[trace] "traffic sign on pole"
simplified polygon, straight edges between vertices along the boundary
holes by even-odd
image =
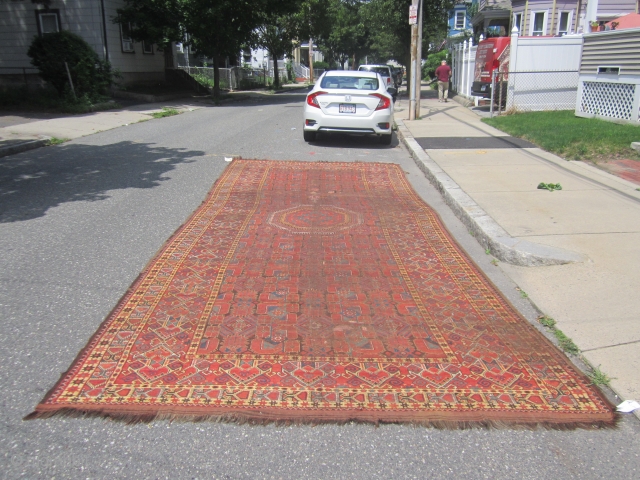
[[[411,25],[415,25],[419,22],[417,22],[418,16],[418,6],[416,5],[411,5],[409,8],[409,24]]]

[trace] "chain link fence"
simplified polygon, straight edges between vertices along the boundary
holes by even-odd
[[[262,87],[273,83],[274,74],[273,70],[234,67],[230,68],[219,68],[219,84],[221,89],[229,90],[248,89]],[[208,87],[214,87],[214,67],[193,67],[181,66],[177,68],[185,71],[200,83]],[[285,66],[279,72],[281,83],[287,83],[288,77]]]
[[[563,70],[561,71],[533,71],[501,72],[497,75],[494,94],[494,102],[498,107],[498,114],[503,111],[514,112],[557,110],[575,110],[579,79],[579,72],[575,70]]]
[[[553,71],[508,72],[508,85],[506,97],[506,109],[527,112],[546,110],[574,110],[576,106],[576,100],[578,92],[578,82],[580,74],[577,70],[561,70]]]

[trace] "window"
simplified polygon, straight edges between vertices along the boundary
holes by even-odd
[[[566,34],[570,32],[572,24],[572,11],[561,11],[560,13],[558,25],[558,34]]]
[[[36,10],[37,24],[39,35],[42,35],[50,33],[55,33],[60,31],[60,27],[59,10]]]
[[[546,34],[547,13],[545,10],[541,12],[532,12],[531,32],[530,35],[535,36],[541,36]]]
[[[354,76],[324,76],[321,84],[321,88],[326,89],[353,89],[376,90],[380,87],[377,78],[369,78]]]
[[[126,23],[124,24],[120,24],[121,39],[122,51],[126,53],[135,53],[133,41],[130,34],[131,30],[131,23]]]
[[[465,29],[466,23],[466,11],[458,11],[456,12],[455,23],[455,29],[457,30],[461,30]]]
[[[521,13],[518,13],[514,14],[514,21],[513,19],[514,24],[513,26],[517,27],[520,34],[522,34],[522,22],[523,14]]]
[[[142,46],[143,50],[143,54],[152,54],[154,53],[153,49],[153,45],[151,42],[144,40],[143,39]]]

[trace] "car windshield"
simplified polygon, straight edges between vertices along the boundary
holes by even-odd
[[[385,76],[389,76],[389,69],[386,67],[363,67],[365,66],[361,67],[360,68],[361,71],[368,71],[378,73]]]
[[[369,78],[357,76],[325,76],[321,82],[321,88],[326,89],[353,89],[374,90],[378,90],[378,82],[377,78]]]

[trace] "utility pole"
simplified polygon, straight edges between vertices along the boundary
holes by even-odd
[[[417,49],[418,43],[418,28],[417,13],[419,0],[412,0],[412,4],[410,7],[409,22],[411,26],[411,63],[410,67],[411,71],[410,82],[410,97],[409,120],[416,120],[416,91],[418,91],[416,87],[416,72],[418,63],[417,58],[418,53]]]
[[[309,42],[309,71],[310,69],[309,76],[309,81],[312,85],[314,81],[313,62],[313,41],[310,37]]]
[[[418,25],[417,29],[418,31],[417,48],[417,60],[416,79],[417,93],[416,100],[415,117],[419,119],[420,117],[421,88],[422,73],[421,69],[422,63],[422,46],[423,24],[423,4],[424,0],[419,0],[418,15]]]

